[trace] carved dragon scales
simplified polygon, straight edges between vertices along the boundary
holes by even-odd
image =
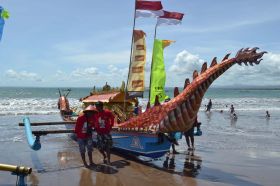
[[[199,109],[204,95],[207,90],[213,81],[216,79],[232,66],[236,63],[240,65],[243,63],[247,65],[259,64],[263,55],[263,54],[267,52],[257,52],[258,48],[257,47],[250,49],[248,48],[239,50],[234,58],[228,59],[230,53],[225,56],[220,64],[217,63],[217,58],[215,57],[212,61],[210,66],[207,70],[207,63],[205,62],[202,66],[200,75],[196,70],[193,73],[193,81],[190,83],[189,79],[186,79],[184,89],[180,94],[177,87],[174,90],[174,94],[175,98],[168,102],[161,105],[159,103],[157,100],[155,106],[147,110],[142,114],[136,117],[134,117],[123,123],[118,126],[121,130],[140,130],[147,129],[157,132],[164,132],[185,131],[191,128],[197,115]]]

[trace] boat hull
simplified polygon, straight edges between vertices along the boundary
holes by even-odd
[[[121,131],[114,127],[111,133],[113,140],[113,149],[119,152],[135,156],[143,156],[153,158],[158,158],[169,152],[171,144],[169,140],[164,135],[158,136],[157,134],[145,132],[135,131]],[[63,105],[67,105],[68,101],[67,98],[62,96],[64,98],[59,98],[58,104],[62,106],[59,106],[61,116],[64,121],[75,121],[78,117],[68,110],[67,114],[68,113],[72,113],[71,115],[66,114],[62,109]],[[74,125],[65,125],[66,129],[73,129]],[[97,141],[96,134],[93,134],[93,139],[95,143]],[[75,140],[75,134],[70,137]]]
[[[124,154],[128,154],[134,156],[143,156],[153,158],[158,158],[164,155],[169,151],[171,144],[168,140],[164,135],[160,137],[158,135],[154,134],[142,133],[130,131],[114,131],[114,129],[111,133],[113,141],[113,150],[117,151]],[[97,143],[97,136],[95,132],[93,135],[93,141]],[[66,125],[64,126],[68,129],[73,129],[73,126]],[[76,139],[76,135],[72,133],[71,137],[72,139]]]
[[[155,134],[151,134],[135,132],[121,131],[112,131],[113,144],[113,148],[118,151],[132,155],[137,156],[143,156],[153,158],[157,158],[161,157],[167,153],[169,151],[171,144],[166,137],[162,136],[162,138]]]

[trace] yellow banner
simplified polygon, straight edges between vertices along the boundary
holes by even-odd
[[[145,33],[141,30],[134,30],[133,37],[134,37],[133,46],[133,50],[130,68],[129,71],[129,76],[127,88],[129,94],[130,91],[132,94],[130,95],[142,96],[144,91],[144,77],[146,58],[146,52]],[[141,93],[139,94],[135,94],[136,92]],[[133,92],[135,93],[133,95],[132,91]]]

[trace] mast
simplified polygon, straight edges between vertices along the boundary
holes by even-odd
[[[133,45],[133,39],[135,27],[136,17],[136,1],[138,0],[135,0],[134,13],[133,26],[131,39],[131,43],[130,58],[129,66],[128,70],[130,70],[131,66],[132,59]],[[124,103],[124,111],[125,111],[126,105],[126,101],[127,91],[129,76],[129,72],[128,72],[126,85],[125,88],[126,86],[125,90]],[[127,114],[125,112],[123,113]]]

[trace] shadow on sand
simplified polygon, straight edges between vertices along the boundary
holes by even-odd
[[[172,174],[176,174],[182,176],[191,177],[212,182],[237,185],[256,186],[260,186],[260,184],[254,183],[245,179],[247,178],[241,179],[242,175],[235,174],[218,169],[209,168],[202,165],[202,157],[195,155],[191,150],[190,152],[177,154],[176,155],[172,154],[166,154],[165,158],[156,160],[148,161],[143,161],[136,158],[130,157],[127,159],[138,162],[147,166]],[[180,160],[184,160],[183,162]]]
[[[98,172],[101,172],[105,174],[115,174],[119,171],[116,169],[123,168],[126,166],[129,166],[130,164],[131,163],[125,160],[118,160],[113,162],[109,165],[103,164],[97,164],[93,166],[89,167],[90,170]]]

